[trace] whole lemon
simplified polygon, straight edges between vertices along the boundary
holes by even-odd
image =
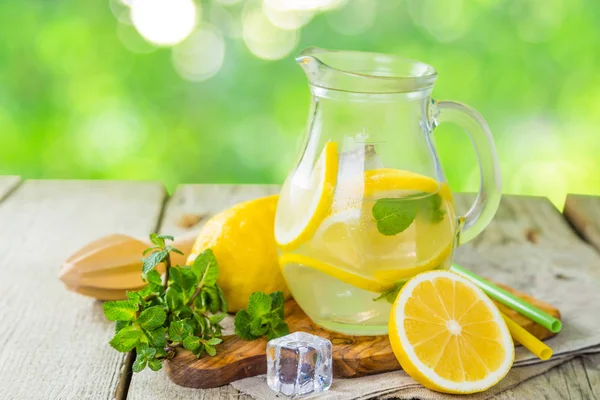
[[[253,292],[260,291],[268,294],[279,290],[284,291],[285,296],[289,298],[289,293],[278,263],[274,234],[274,224],[278,195],[273,195],[240,203],[212,217],[201,229],[190,254],[187,260],[188,265],[192,263],[199,253],[209,248],[213,251],[218,263],[219,269],[218,283],[222,289],[228,302],[228,312],[234,312],[247,307],[249,297]]]

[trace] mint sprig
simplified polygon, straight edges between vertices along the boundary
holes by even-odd
[[[441,209],[442,203],[442,197],[438,194],[420,194],[401,198],[383,198],[376,201],[372,208],[372,214],[376,222],[378,231],[385,236],[394,236],[406,230],[413,222],[420,212],[430,223],[438,223],[442,221],[444,216],[445,211]]]
[[[406,283],[406,280],[404,280],[394,284],[394,285],[385,291],[381,293],[378,297],[373,299],[373,301],[385,300],[389,303],[393,304],[395,300],[404,284]]]
[[[119,352],[128,352],[136,349],[137,356],[132,368],[135,373],[148,367],[155,371],[161,369],[163,360],[174,357],[177,348],[186,348],[200,358],[204,353],[213,356],[217,353],[215,346],[222,342],[222,329],[220,323],[226,315],[227,305],[222,291],[217,282],[219,271],[217,262],[213,252],[209,249],[199,254],[191,266],[172,266],[170,256],[173,252],[181,254],[179,250],[166,243],[174,239],[170,236],[151,234],[150,239],[154,246],[146,250],[142,262],[142,275],[148,285],[139,291],[126,293],[128,300],[110,301],[104,303],[103,308],[106,318],[116,322],[116,332],[109,344]],[[165,275],[164,280],[155,268],[161,264],[165,264]]]
[[[284,319],[284,296],[282,291],[278,291],[268,295],[261,292],[255,292],[250,296],[248,306],[246,310],[241,310],[236,314],[234,323],[235,327],[235,333],[241,338],[245,340],[255,340],[266,335],[269,340],[289,334],[289,328]]]

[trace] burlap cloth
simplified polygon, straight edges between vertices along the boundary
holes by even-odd
[[[559,334],[545,342],[555,351],[550,361],[542,362],[522,347],[517,348],[515,364],[509,374],[498,384],[485,392],[469,396],[469,399],[485,399],[538,375],[580,354],[600,353],[600,259],[595,251],[588,247],[580,246],[576,248],[540,248],[515,245],[513,250],[509,245],[497,250],[492,246],[485,250],[485,259],[469,248],[461,249],[456,261],[477,273],[530,294],[557,307],[562,314],[563,328]],[[401,370],[366,377],[350,379],[335,379],[330,391],[309,398],[335,400],[366,399],[393,393],[407,398],[432,399],[454,399],[458,397],[434,392],[423,388]],[[280,399],[284,397],[269,390],[264,375],[232,382],[236,389],[257,399]]]

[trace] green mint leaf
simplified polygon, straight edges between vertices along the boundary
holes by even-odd
[[[132,366],[133,373],[134,372],[140,372],[145,368],[147,364],[147,360],[143,358],[139,358],[141,357],[138,355]]]
[[[189,266],[180,268],[181,277],[181,281],[180,285],[184,290],[188,290],[196,287],[199,283],[199,279]]]
[[[154,358],[156,354],[157,350],[156,348],[152,347],[145,343],[141,343],[136,347],[137,357],[137,358],[141,358],[147,360]]]
[[[174,283],[179,286],[182,286],[182,282],[181,271],[182,267],[174,266],[170,269],[169,279],[169,283]]]
[[[218,265],[215,256],[211,249],[207,249],[198,255],[194,261],[191,267],[192,270],[196,275],[199,279],[199,285],[208,286],[213,286],[216,284],[219,272]]]
[[[108,301],[103,304],[103,310],[105,315],[108,320],[113,321],[130,321],[134,320],[139,307],[136,301],[129,300],[120,300],[116,301]]]
[[[132,291],[127,291],[126,293],[127,299],[132,301],[138,304],[139,305],[142,303],[143,299],[143,298],[138,292]]]
[[[148,273],[165,260],[168,256],[168,252],[165,250],[159,250],[161,251],[156,251],[147,256],[142,259],[142,276],[145,277]]]
[[[204,348],[208,355],[211,356],[215,356],[217,352],[215,348],[213,346],[205,345],[204,344]]]
[[[282,320],[284,317],[284,295],[282,291],[277,291],[275,292],[270,294],[271,299],[272,303],[271,308],[273,312],[275,312]]]
[[[182,292],[175,286],[172,286],[167,289],[166,294],[166,298],[165,298],[167,306],[169,310],[174,311],[180,309],[184,305]]]
[[[132,322],[128,321],[116,321],[115,328],[115,333],[119,332],[122,329],[127,326],[130,326]]]
[[[212,313],[217,313],[221,308],[220,298],[217,291],[216,287],[205,287],[201,290],[206,293],[207,299],[206,303],[208,310]]]
[[[201,344],[200,340],[201,339],[195,336],[191,335],[186,337],[183,341],[183,346],[188,350],[193,351],[199,348]]]
[[[236,335],[245,340],[254,340],[258,338],[250,332],[250,326],[252,319],[246,310],[239,310],[236,315],[234,321],[235,331]]]
[[[205,334],[203,333],[209,330],[209,324],[205,315],[201,313],[194,313],[194,318],[197,323],[197,328],[198,334]]]
[[[209,298],[208,293],[201,291],[198,296],[194,299],[194,305],[197,310],[202,311],[206,311],[208,303],[210,299]]]
[[[159,347],[161,348],[157,348],[157,351],[155,357],[157,359],[167,358],[168,355],[164,347]]]
[[[149,237],[151,242],[157,246],[164,247],[164,239],[162,239],[159,235],[155,233],[151,233]]]
[[[180,342],[193,333],[193,328],[187,320],[179,320],[171,323],[169,330],[169,339],[174,342]]]
[[[227,314],[224,312],[217,314],[210,317],[209,320],[212,325],[216,325],[223,321]]]
[[[262,320],[261,318],[256,318],[251,321],[250,326],[250,331],[253,336],[260,337],[266,334],[268,330],[269,326],[267,322]]]
[[[157,246],[159,246],[162,248],[166,247],[165,246],[165,240],[169,240],[172,241],[174,240],[173,236],[165,235],[159,235],[155,233],[151,233],[153,234],[150,234],[150,241]]]
[[[372,209],[372,214],[376,222],[378,231],[385,236],[393,236],[407,229],[412,223],[416,217],[418,210],[418,201],[402,198],[403,199],[393,198],[383,198],[376,201]]]
[[[267,336],[268,340],[284,336],[289,334],[290,332],[288,325],[282,320],[281,322],[274,327],[271,328],[268,332]]]
[[[260,318],[262,316],[270,312],[272,304],[271,296],[261,292],[253,292],[250,297],[247,309],[248,313],[252,319]]]
[[[159,371],[162,367],[162,363],[160,360],[156,359],[153,359],[148,361],[148,365],[151,370],[155,371]]]
[[[222,343],[223,340],[220,338],[212,338],[207,341],[206,342],[207,345],[214,346],[219,344]]]
[[[240,310],[236,315],[234,323],[235,327],[235,333],[241,338],[245,340],[253,340],[266,335],[269,339],[279,337],[289,333],[289,328],[284,321],[284,297],[283,292],[279,291],[269,295],[259,292],[255,292],[250,296],[247,310]]]
[[[184,253],[180,250],[171,246],[167,246],[166,249],[167,251],[176,253],[182,255],[184,255]]]
[[[391,287],[387,290],[381,293],[378,297],[373,299],[373,301],[377,301],[382,300],[384,299],[390,303],[393,303],[402,287],[406,282],[407,281],[401,281],[396,283]]]
[[[149,283],[157,285],[162,286],[163,284],[161,276],[159,272],[155,270],[152,270],[146,274],[146,279]]]
[[[151,347],[147,347],[143,354],[146,359],[149,360],[154,358],[158,349]]]
[[[428,219],[433,223],[438,223],[442,221],[446,212],[441,208],[442,204],[442,199],[440,195],[436,193],[423,199],[422,204],[423,210],[424,208],[424,213],[428,215]]]
[[[170,270],[170,281],[175,285],[176,285],[186,292],[191,291],[192,288],[195,288],[199,281],[199,279],[193,272],[190,267],[172,267]]]
[[[135,348],[144,334],[141,331],[132,326],[127,326],[129,327],[125,327],[118,332],[114,336],[109,343],[116,350],[120,352],[128,352]]]
[[[228,309],[228,305],[224,293],[220,287],[219,285],[216,285],[217,292],[220,299],[221,305],[220,311],[224,313],[227,313]]]
[[[149,253],[154,251],[162,249],[159,247],[152,247],[145,249],[142,253],[143,257],[144,256]]]
[[[163,325],[167,317],[164,309],[160,306],[154,306],[148,308],[141,313],[136,322],[143,328],[148,330],[152,330],[159,327]]]
[[[149,287],[152,285],[147,285],[149,286],[146,286],[137,292],[140,296],[144,299],[153,294],[154,292],[152,287]]]
[[[157,348],[162,348],[166,346],[166,339],[165,335],[166,331],[165,329],[166,328],[161,326],[153,330],[146,331],[147,337],[149,341],[150,344]]]

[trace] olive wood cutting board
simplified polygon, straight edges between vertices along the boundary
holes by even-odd
[[[218,355],[214,357],[204,357],[197,359],[190,351],[180,350],[175,357],[166,363],[166,370],[170,379],[178,385],[195,388],[211,388],[221,386],[237,380],[266,373],[267,368],[266,357],[266,346],[267,342],[265,338],[253,341],[245,341],[234,335],[224,336],[224,342],[217,347]],[[352,378],[401,369],[391,348],[387,336],[351,336],[326,330],[314,324],[293,300],[289,300],[285,306],[286,321],[291,332],[302,331],[327,338],[333,343],[333,372],[335,377]],[[539,339],[544,339],[554,336],[553,333],[510,309],[496,302],[500,310]],[[509,287],[498,285],[555,317],[560,319],[560,312],[550,305]]]

